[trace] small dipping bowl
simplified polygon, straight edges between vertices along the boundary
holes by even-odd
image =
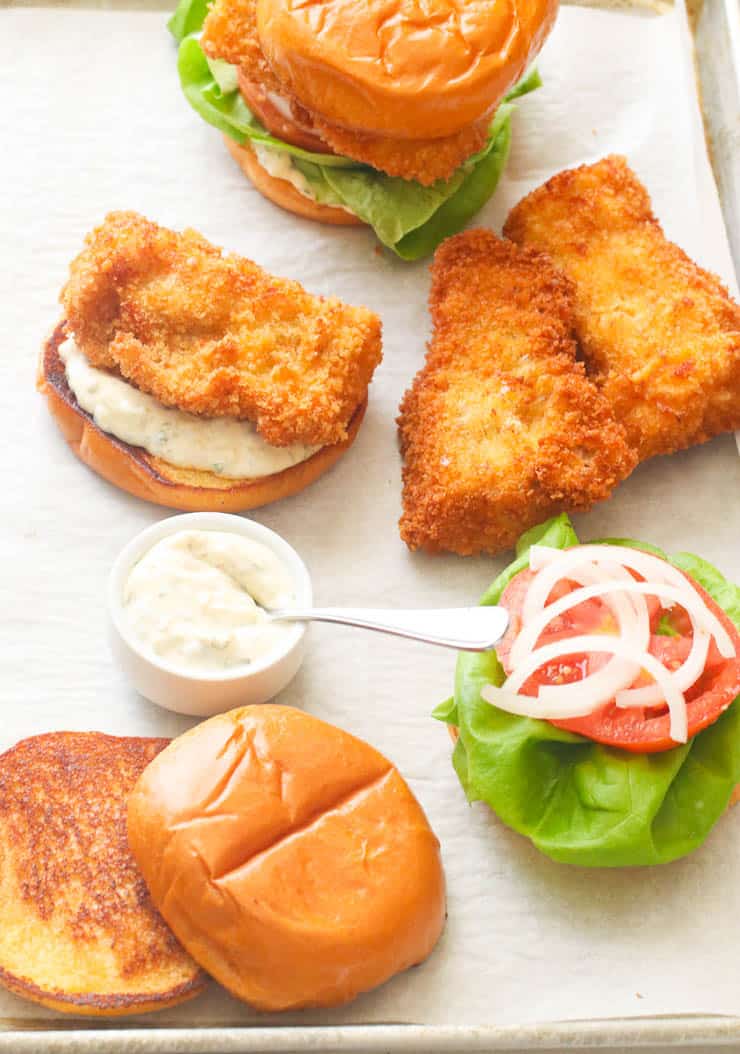
[[[294,582],[296,607],[310,607],[312,603],[312,586],[307,568],[295,550],[277,533],[247,518],[223,513],[193,513],[169,517],[137,534],[122,550],[112,567],[108,583],[107,599],[110,643],[114,656],[137,691],[150,701],[166,709],[187,715],[205,717],[242,705],[265,703],[285,688],[297,673],[304,657],[306,624],[297,623],[292,626],[284,641],[260,659],[248,665],[226,672],[192,673],[163,660],[137,638],[127,623],[123,602],[124,588],[133,567],[153,546],[165,537],[187,530],[210,530],[235,534],[260,543],[271,550],[285,566]]]

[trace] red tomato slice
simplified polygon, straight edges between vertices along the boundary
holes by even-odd
[[[249,79],[240,68],[238,74],[238,84],[240,92],[250,110],[264,126],[270,134],[292,145],[314,153],[331,154],[333,150],[307,125],[302,124],[294,117],[289,117],[278,108],[262,85]]]
[[[669,750],[677,745],[669,736],[669,717],[667,707],[620,709],[612,702],[586,717],[550,722],[557,727],[577,733],[598,742],[638,753],[649,753]],[[740,691],[740,635],[731,619],[696,582],[686,575],[709,609],[721,622],[736,645],[736,657],[724,660],[712,640],[704,673],[686,694],[689,738],[711,724],[728,708]],[[615,631],[613,615],[603,601],[596,599],[577,605],[552,622],[536,643],[540,646],[575,635]],[[521,693],[535,696],[540,685],[558,685],[576,682],[600,668],[610,657],[604,653],[567,656],[541,667],[522,687]],[[681,609],[671,614],[671,623],[678,635],[672,636],[652,634],[649,649],[669,670],[675,669],[686,659],[692,644],[691,622]],[[510,627],[496,652],[507,674],[511,672],[509,658],[513,642],[521,627],[521,611],[529,585],[536,573],[527,569],[513,578],[504,591],[500,603],[510,611]],[[661,617],[659,601],[649,598],[651,626],[654,632]],[[552,602],[569,589],[565,583],[547,599]],[[643,683],[651,683],[646,675]]]

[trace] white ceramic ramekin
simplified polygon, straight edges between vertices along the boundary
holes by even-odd
[[[306,624],[295,623],[282,645],[259,660],[238,671],[203,675],[181,670],[159,658],[133,635],[126,622],[122,601],[124,585],[132,568],[152,546],[165,537],[183,530],[216,530],[238,534],[268,546],[287,567],[295,583],[296,607],[310,607],[312,603],[312,587],[307,568],[295,550],[275,532],[245,517],[221,513],[193,513],[168,517],[138,534],[122,549],[111,570],[108,585],[109,638],[113,654],[138,692],[151,701],[167,709],[184,714],[205,717],[242,705],[267,702],[285,688],[297,672],[304,657]]]

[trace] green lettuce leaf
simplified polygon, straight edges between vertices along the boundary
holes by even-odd
[[[504,713],[481,699],[480,692],[485,683],[502,684],[506,676],[494,652],[481,654],[461,653],[457,663],[454,697],[439,706],[433,716],[459,727],[459,736],[452,762],[469,801],[485,801],[505,823],[529,838],[537,848],[556,861],[584,866],[632,866],[665,863],[689,853],[702,843],[725,809],[735,785],[740,781],[740,698],[736,700],[720,718],[686,744],[658,754],[635,754],[598,744],[545,722]],[[481,602],[496,604],[509,580],[527,564],[529,547],[537,542],[562,549],[578,542],[569,519],[562,515],[526,533],[519,542],[516,560],[497,577]],[[667,559],[693,576],[740,627],[740,590],[711,565],[695,556],[683,553]],[[624,538],[610,543],[657,551],[654,547]]]
[[[167,23],[168,28],[178,44],[187,36],[200,30],[205,20],[210,0],[180,0],[174,13]]]
[[[410,261],[430,255],[443,240],[461,230],[473,216],[478,213],[495,191],[508,159],[511,140],[511,115],[513,107],[504,102],[499,108],[492,129],[488,150],[473,163],[466,166],[465,177],[457,188],[424,223],[411,228],[397,242],[390,246],[401,258]]]
[[[184,38],[178,50],[178,70],[183,93],[192,107],[203,119],[240,144],[249,139],[272,149],[289,153],[295,158],[327,167],[358,168],[358,164],[350,159],[332,155],[316,154],[288,144],[266,132],[252,114],[238,90],[224,91],[222,85],[233,83],[233,68],[227,63],[214,63],[206,57],[196,36],[191,36]]]
[[[248,141],[290,154],[293,162],[307,180],[317,200],[323,204],[348,208],[374,229],[379,240],[405,260],[415,260],[432,253],[441,241],[460,230],[483,206],[497,186],[510,152],[512,101],[538,88],[542,83],[536,70],[532,70],[510,91],[494,116],[486,145],[447,180],[441,180],[430,187],[388,175],[346,157],[313,153],[284,142],[268,133],[254,117],[237,89],[235,68],[224,61],[207,59],[197,38],[207,11],[207,0],[181,0],[168,25],[179,45],[178,70],[183,93],[194,110],[205,120],[241,145]]]

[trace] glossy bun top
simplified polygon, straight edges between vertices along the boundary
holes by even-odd
[[[449,136],[491,112],[511,85],[519,79],[538,52],[554,22],[558,0],[314,0],[257,0],[257,26],[261,48],[274,72],[302,105],[341,127],[405,139]]]
[[[129,799],[128,840],[157,907],[192,956],[236,996],[265,1011],[341,1004],[425,958],[437,942],[444,920],[444,882],[438,843],[417,800],[391,763],[368,744],[304,712],[273,704],[246,707],[209,719],[178,738],[146,769]]]

